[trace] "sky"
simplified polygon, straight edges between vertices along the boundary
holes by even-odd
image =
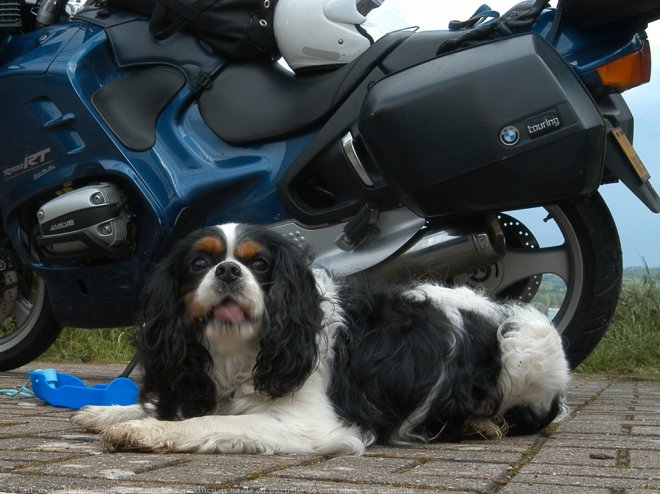
[[[622,183],[603,186],[600,190],[608,205],[618,227],[623,254],[624,266],[639,266],[645,263],[650,267],[660,267],[660,215],[650,212]],[[624,96],[635,117],[635,131],[634,146],[651,175],[651,183],[660,194],[660,120],[658,116],[660,112],[660,20],[650,25],[648,31],[653,63],[651,83],[625,92]],[[502,13],[517,3],[515,0],[463,0],[459,1],[439,0],[386,0],[381,15],[385,16],[388,10],[402,14],[411,24],[419,25],[421,29],[444,29],[450,19],[467,19],[483,3]]]

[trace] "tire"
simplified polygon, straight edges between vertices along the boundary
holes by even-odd
[[[13,251],[8,241],[4,239],[0,245],[0,371],[10,370],[29,363],[46,351],[57,338],[61,331],[61,327],[57,323],[50,307],[45,284],[34,272],[22,264]]]
[[[618,302],[623,277],[622,254],[616,226],[604,201],[598,193],[583,201],[562,203],[544,207],[545,221],[553,220],[563,239],[559,244],[546,247],[539,244],[534,236],[534,228],[530,228],[524,219],[525,212],[516,211],[499,216],[507,238],[507,253],[497,264],[458,280],[475,287],[481,287],[498,298],[507,299],[516,298],[525,302],[533,303],[544,275],[553,274],[562,279],[565,284],[565,294],[553,320],[564,341],[564,345],[571,368],[577,367],[594,349],[608,328]],[[507,229],[514,234],[506,235]]]

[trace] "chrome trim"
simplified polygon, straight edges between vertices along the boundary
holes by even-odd
[[[371,187],[375,186],[373,182],[366,171],[357,154],[353,143],[354,141],[353,137],[350,131],[342,137],[342,146],[347,158],[354,170],[365,185]]]

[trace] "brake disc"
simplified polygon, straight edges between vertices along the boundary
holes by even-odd
[[[538,241],[529,229],[521,222],[515,218],[500,212],[498,219],[503,229],[505,239],[508,247],[528,249],[538,249],[539,245]],[[512,299],[514,298],[526,303],[531,302],[537,293],[540,287],[542,279],[542,275],[533,275],[506,288],[498,294],[498,297]]]
[[[0,322],[4,321],[11,313],[17,300],[19,292],[19,277],[15,267],[14,255],[4,247],[0,247]]]

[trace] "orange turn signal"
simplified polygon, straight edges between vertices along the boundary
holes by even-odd
[[[622,57],[598,68],[597,71],[601,79],[602,83],[606,86],[612,87],[619,91],[623,91],[649,82],[651,77],[651,55],[649,42],[645,41],[642,48],[636,52]]]

